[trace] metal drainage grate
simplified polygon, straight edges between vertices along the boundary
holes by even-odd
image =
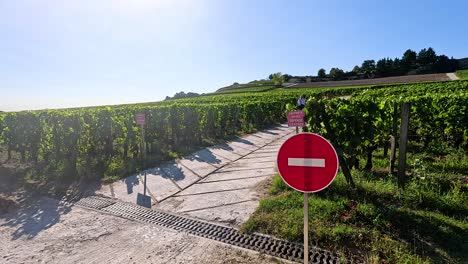
[[[244,234],[233,228],[191,219],[175,215],[130,204],[94,197],[88,197],[81,200],[75,204],[82,206],[103,211],[129,219],[155,224],[207,238],[271,255],[280,258],[299,262],[303,262],[303,244],[277,239],[257,233],[249,234]],[[311,247],[309,251],[309,263],[342,263],[339,256],[331,252],[314,247]]]
[[[115,201],[108,200],[95,197],[88,197],[80,200],[76,203],[74,204],[80,206],[94,209],[99,210],[100,210],[111,205],[115,203]]]

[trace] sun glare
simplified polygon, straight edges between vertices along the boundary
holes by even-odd
[[[112,8],[120,13],[131,15],[139,15],[143,13],[160,10],[164,10],[173,9],[186,6],[190,4],[190,1],[184,0],[116,0],[112,2]]]

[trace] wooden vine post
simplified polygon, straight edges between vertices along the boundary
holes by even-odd
[[[390,137],[390,144],[391,148],[390,159],[390,174],[392,174],[393,175],[395,167],[396,153],[397,132],[398,118],[398,108],[396,102],[394,102],[393,105],[393,119],[392,134]]]
[[[399,146],[398,177],[398,183],[400,187],[404,186],[405,175],[406,165],[406,155],[407,149],[408,133],[409,121],[411,105],[408,103],[404,103],[402,107],[401,114],[400,138]]]

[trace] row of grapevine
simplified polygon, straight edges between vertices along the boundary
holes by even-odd
[[[329,100],[325,98],[310,97],[306,107],[306,120],[308,124],[307,130],[324,134],[335,146],[349,168],[359,167],[359,159],[366,159],[365,169],[372,169],[372,153],[377,147],[386,145],[392,130],[394,105],[399,106],[405,103],[411,103],[410,124],[410,133],[412,140],[420,143],[425,147],[432,143],[437,144],[441,142],[445,145],[468,149],[468,82],[455,82],[451,83],[425,84],[399,86],[393,87],[401,93],[395,92],[390,88],[366,91],[348,100],[336,98]]]
[[[468,81],[445,81],[443,82],[438,82],[424,83],[401,85],[389,85],[375,86],[371,89],[367,89],[361,90],[355,92],[355,96],[360,98],[364,97],[392,97],[421,96],[425,95],[429,93],[434,94],[448,94],[460,92],[466,92],[468,89]]]
[[[175,155],[193,150],[202,145],[204,141],[211,142],[215,139],[221,139],[243,132],[247,133],[285,120],[284,109],[285,103],[293,103],[304,90],[285,90],[261,93],[241,93],[233,95],[215,95],[151,103],[102,107],[73,108],[60,110],[28,111],[0,114],[0,152],[4,152],[7,160],[20,156],[20,162],[27,164],[32,170],[30,174],[41,181],[60,179],[72,180],[82,177],[110,176],[115,175],[122,176],[133,173],[145,163],[150,166],[171,158]],[[144,163],[138,159],[141,155],[139,146],[142,140],[139,129],[135,123],[134,118],[135,113],[146,113],[147,123],[145,131],[147,159]],[[322,89],[307,90],[307,94],[333,93],[338,94],[344,93],[341,89],[326,90]]]
[[[195,148],[203,143],[204,139],[220,139],[242,132],[250,132],[255,129],[262,128],[284,120],[284,103],[274,100],[268,100],[260,102],[209,104],[176,104],[169,106],[158,106],[115,108],[108,107],[87,109],[36,111],[28,111],[4,114],[0,116],[1,143],[9,159],[17,152],[22,162],[33,164],[42,170],[34,173],[48,177],[75,179],[79,176],[112,174],[120,175],[133,172],[136,168],[136,161],[140,154],[140,132],[134,120],[135,113],[145,113],[147,117],[146,136],[146,150],[149,164],[167,159],[174,153],[178,153]]]
[[[306,109],[308,130],[321,133],[330,138],[352,165],[357,163],[359,157],[370,153],[385,142],[391,130],[393,102],[409,101],[413,104],[411,122],[411,128],[426,145],[437,139],[443,139],[451,145],[466,145],[468,136],[466,106],[468,82],[441,82],[426,84],[367,87],[320,89],[281,89],[260,93],[242,93],[231,95],[214,95],[152,103],[103,107],[78,108],[61,110],[29,111],[0,114],[0,149],[8,159],[19,156],[20,160],[36,170],[33,174],[38,177],[68,179],[92,175],[124,175],[135,172],[141,164],[136,160],[140,155],[140,132],[134,120],[135,113],[145,113],[147,118],[146,133],[147,166],[173,157],[177,153],[184,153],[215,139],[221,139],[243,132],[249,132],[285,120],[285,104],[295,104],[299,95],[304,94],[309,98]],[[350,100],[340,99],[336,96],[353,94]],[[367,168],[372,166],[368,159]],[[432,91],[436,93],[421,96]]]

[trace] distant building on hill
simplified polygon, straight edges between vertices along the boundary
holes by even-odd
[[[458,59],[459,68],[462,69],[468,69],[468,58],[464,58],[462,59]]]

